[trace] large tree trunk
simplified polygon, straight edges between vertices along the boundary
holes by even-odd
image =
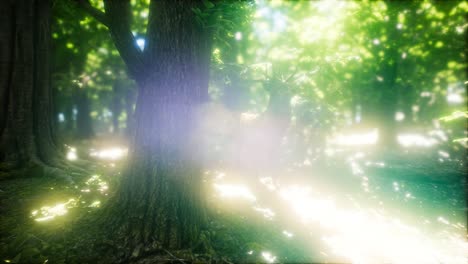
[[[49,57],[50,33],[50,2],[45,0],[2,0],[0,4],[0,102],[2,109],[0,113],[0,162],[6,163],[11,167],[19,167],[29,163],[51,164],[56,153],[55,138],[51,107],[52,98],[50,86]]]
[[[129,89],[126,91],[125,102],[126,123],[125,134],[126,137],[130,137],[132,134],[133,129],[134,125],[134,106],[136,99],[136,90],[132,89]]]
[[[111,104],[112,120],[113,133],[117,135],[118,135],[120,131],[119,126],[119,118],[122,112],[122,99],[125,95],[125,89],[124,85],[125,85],[122,80],[119,79],[114,82],[113,87],[113,92]]]
[[[210,34],[197,22],[193,9],[199,4],[189,1],[151,1],[146,53],[153,59],[147,64],[151,71],[145,78],[136,78],[139,90],[135,113],[136,120],[129,155],[129,163],[116,198],[110,208],[118,211],[118,216],[110,214],[109,219],[112,226],[121,227],[128,246],[135,247],[134,256],[138,255],[139,249],[154,249],[162,247],[169,249],[193,248],[199,241],[199,235],[205,223],[205,217],[201,186],[202,174],[197,160],[196,141],[192,138],[196,123],[195,109],[208,99],[208,91],[209,65],[211,50]],[[106,12],[116,7],[109,1],[106,7]],[[120,17],[109,17],[112,26]]]

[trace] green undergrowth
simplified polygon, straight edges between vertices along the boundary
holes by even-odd
[[[97,228],[93,228],[91,220],[98,215],[100,208],[108,199],[118,183],[120,167],[111,169],[103,166],[96,172],[81,180],[71,184],[52,177],[36,177],[29,175],[19,178],[8,178],[2,181],[0,186],[0,255],[2,263],[112,263],[119,257],[116,253],[115,241],[105,241],[111,237]],[[301,259],[308,254],[298,240],[290,240],[282,234],[280,229],[261,216],[247,216],[234,211],[218,211],[212,213],[207,235],[213,250],[209,255],[203,254],[172,252],[159,252],[172,262],[179,258],[201,263],[210,262],[214,263],[266,262],[262,254],[271,253],[278,261],[285,262],[289,259]],[[52,214],[46,215],[52,208],[60,213],[51,219],[46,219]],[[105,192],[100,191],[103,186],[107,186]],[[140,259],[136,263],[146,263]],[[155,260],[154,255],[147,258]],[[67,211],[63,214],[62,209]]]

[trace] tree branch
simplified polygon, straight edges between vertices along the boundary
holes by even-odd
[[[89,0],[75,0],[74,2],[82,9],[98,21],[108,27],[109,27],[109,22],[107,17],[105,13],[94,7],[90,4]]]
[[[135,38],[131,30],[131,19],[132,15],[130,5],[130,0],[104,0],[105,12],[108,21],[108,27],[115,45],[126,65],[128,69],[130,76],[138,83],[142,82],[146,73],[145,63],[141,51],[137,45]]]

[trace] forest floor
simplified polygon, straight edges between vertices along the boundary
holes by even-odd
[[[239,173],[220,168],[209,171],[214,192],[210,197],[211,212],[216,220],[212,222],[213,248],[217,254],[204,260],[204,256],[193,256],[182,259],[175,253],[167,252],[161,257],[135,260],[136,263],[155,263],[165,258],[167,263],[217,262],[224,263],[322,263],[329,262],[346,263],[353,262],[374,263],[388,262],[419,263],[457,263],[465,263],[468,246],[466,242],[466,176],[464,172],[466,159],[464,150],[457,156],[449,155],[436,149],[431,150],[403,151],[379,155],[368,150],[357,151],[348,149],[318,162],[306,163],[284,172],[282,176],[257,175],[247,180],[243,177],[235,177]],[[96,213],[109,198],[118,182],[122,164],[121,159],[125,154],[123,142],[103,143],[96,141],[78,143],[76,149],[70,147],[66,156],[73,160],[75,155],[87,159],[94,159],[97,165],[90,169],[90,175],[70,183],[55,178],[27,176],[19,178],[0,179],[0,258],[5,263],[94,263],[90,254],[95,254],[100,263],[109,263],[105,248],[94,248],[84,251],[76,245],[90,238],[86,230],[76,230],[75,226],[83,216]]]

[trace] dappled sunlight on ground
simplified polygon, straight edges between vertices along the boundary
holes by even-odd
[[[68,209],[73,208],[77,206],[77,200],[76,200],[72,198],[67,201],[68,202],[63,203],[59,203],[53,206],[44,206],[37,210],[35,210],[31,212],[31,216],[34,217],[34,220],[39,222],[51,220],[58,216],[62,216],[66,214],[68,211]]]
[[[468,245],[460,234],[448,233],[444,230],[441,234],[436,233],[428,234],[412,226],[404,224],[400,219],[387,215],[384,208],[375,209],[359,208],[341,208],[336,205],[333,200],[314,195],[310,188],[294,186],[282,190],[281,195],[290,205],[292,209],[306,225],[319,225],[323,232],[322,239],[330,247],[332,252],[347,258],[354,263],[441,263],[466,263],[464,254],[468,249]]]
[[[398,144],[405,148],[416,147],[431,147],[440,143],[448,141],[448,137],[446,133],[440,129],[430,130],[427,134],[419,133],[399,133],[397,136],[397,140]],[[329,138],[328,143],[332,145],[343,146],[359,146],[374,145],[378,144],[379,136],[378,129],[374,129],[364,132],[353,132],[339,133]]]
[[[367,172],[367,168],[386,169],[388,165],[384,161],[374,160],[367,153],[358,151],[344,158],[349,167],[349,172],[344,171],[342,177],[356,177],[361,187],[361,192],[357,189],[349,188],[346,194],[337,190],[321,188],[321,183],[309,175],[308,185],[302,182],[297,184],[292,183],[282,184],[270,177],[258,178],[260,185],[252,185],[252,180],[245,181],[245,185],[230,185],[227,179],[232,179],[228,172],[221,173],[222,177],[214,177],[215,190],[221,199],[242,199],[250,201],[247,205],[256,213],[268,220],[280,219],[300,223],[301,236],[307,235],[311,240],[319,241],[320,249],[314,244],[313,251],[321,252],[318,261],[342,261],[356,263],[467,263],[468,243],[465,236],[466,227],[460,220],[463,216],[458,215],[450,220],[443,216],[444,212],[432,209],[430,201],[412,193],[416,185],[400,180],[393,180],[388,187],[372,175]],[[279,220],[274,222],[286,237],[294,239],[293,233],[282,228],[286,223]],[[274,256],[262,252],[260,256],[267,262],[275,262]],[[412,210],[415,205],[423,215],[416,215]],[[448,160],[446,153],[439,151],[439,156]],[[278,199],[283,200],[285,204],[278,204]],[[270,197],[260,199],[257,195]],[[337,187],[344,183],[335,182]]]
[[[71,210],[77,208],[96,208],[100,207],[101,203],[100,199],[104,196],[108,196],[109,187],[107,182],[103,180],[100,175],[94,174],[82,184],[81,189],[77,184],[70,189],[75,190],[75,197],[69,199],[65,202],[58,202],[53,205],[49,205],[43,206],[39,209],[34,209],[31,213],[31,217],[38,222],[50,221],[66,215]],[[55,190],[51,187],[51,191]]]
[[[264,172],[257,168],[240,170],[219,167],[215,170],[207,171],[205,175],[216,204],[221,208],[227,210],[234,210],[248,219],[261,219],[262,223],[273,226],[281,237],[289,241],[305,241],[311,250],[311,260],[323,262],[384,263],[466,263],[468,247],[465,235],[466,227],[462,219],[463,211],[453,212],[462,206],[459,201],[454,201],[449,209],[439,210],[446,207],[443,203],[433,206],[437,198],[424,196],[424,190],[442,188],[444,186],[415,184],[400,178],[392,178],[399,175],[379,176],[377,172],[395,168],[395,164],[390,160],[375,157],[369,149],[356,150],[359,145],[373,144],[377,137],[375,130],[364,134],[338,137],[334,145],[328,146],[324,161],[329,157],[335,161],[341,159],[342,166],[337,169],[338,177],[329,171],[330,167],[315,168],[316,164],[310,163],[299,168],[290,168],[281,172],[281,177],[270,172]],[[71,211],[83,210],[88,212],[100,207],[107,197],[110,186],[103,173],[97,173],[90,176],[81,183],[68,187],[72,195],[54,199],[44,200],[44,205],[31,211],[30,217],[36,222],[48,223],[63,219],[71,218]],[[127,150],[121,147],[95,148],[90,156],[100,159],[104,166],[119,164],[120,160],[126,156]],[[267,263],[283,262],[285,257],[276,249],[253,249],[243,253]],[[407,137],[402,145],[406,147],[428,147],[422,137]],[[440,162],[457,160],[444,150],[440,149],[433,153]],[[70,161],[78,158],[76,148],[69,146],[67,156]],[[432,136],[432,142],[443,141],[443,135]],[[341,145],[355,149],[340,148]],[[60,191],[51,188],[50,192]]]

